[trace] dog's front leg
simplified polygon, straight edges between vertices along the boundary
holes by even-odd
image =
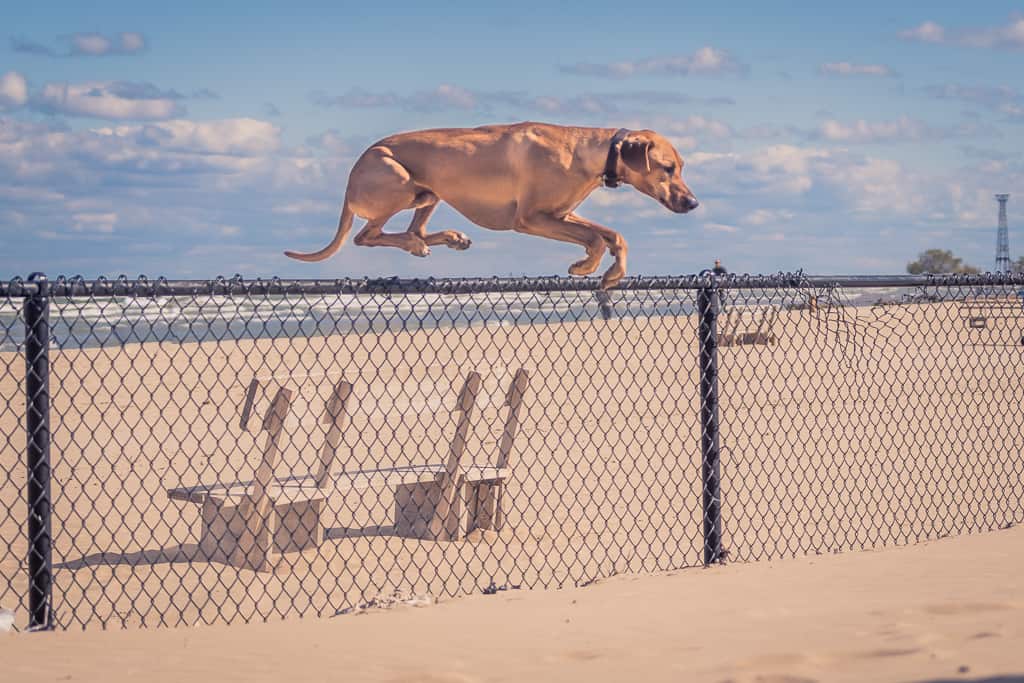
[[[518,232],[581,245],[587,250],[587,257],[573,264],[569,269],[569,274],[583,276],[593,273],[598,267],[605,252],[606,244],[599,234],[585,227],[547,214],[537,213],[518,218],[514,229]]]
[[[626,274],[628,250],[628,245],[625,239],[616,231],[577,215],[571,212],[565,220],[572,224],[580,226],[599,236],[604,242],[615,259],[614,263],[602,277],[602,289],[609,289],[615,286]]]

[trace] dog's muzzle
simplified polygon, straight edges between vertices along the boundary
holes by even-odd
[[[699,206],[698,200],[692,196],[685,196],[673,203],[672,210],[678,213],[687,213],[695,209]]]

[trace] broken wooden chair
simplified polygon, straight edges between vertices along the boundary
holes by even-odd
[[[201,505],[200,552],[212,559],[220,558],[240,567],[265,570],[275,554],[320,546],[324,539],[322,508],[331,495],[374,488],[395,488],[395,533],[401,536],[442,541],[459,540],[475,529],[500,530],[505,522],[505,483],[509,476],[513,443],[519,427],[520,411],[528,384],[528,372],[518,369],[506,395],[507,414],[495,465],[463,464],[469,431],[481,380],[479,373],[470,372],[455,404],[459,418],[446,462],[331,473],[348,416],[352,385],[343,380],[336,383],[323,416],[328,429],[319,457],[317,473],[283,478],[274,476],[285,419],[291,407],[292,391],[279,388],[261,425],[267,436],[254,480],[170,489],[169,498]],[[242,415],[244,429],[258,385],[250,385]]]

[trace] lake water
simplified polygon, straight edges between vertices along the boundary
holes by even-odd
[[[602,306],[593,292],[540,293],[356,295],[218,295],[88,298],[55,298],[51,300],[51,334],[54,348],[86,348],[158,341],[169,343],[256,338],[271,338],[424,329],[445,326],[463,327],[481,325],[506,326],[599,319],[603,318]],[[687,316],[695,313],[695,289],[610,292],[611,315],[616,318]],[[803,303],[809,290],[757,290],[725,290],[726,306],[789,306]],[[25,338],[20,299],[0,299],[0,351],[17,351]],[[872,305],[880,301],[900,301],[920,290],[893,288],[838,289],[827,292],[833,301],[852,306]]]

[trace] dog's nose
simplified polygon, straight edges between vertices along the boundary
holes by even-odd
[[[694,196],[690,196],[685,198],[684,205],[687,211],[691,211],[695,209],[699,206],[699,203]]]

